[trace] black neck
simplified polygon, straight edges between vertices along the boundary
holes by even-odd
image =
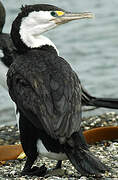
[[[12,26],[11,33],[11,37],[13,42],[15,46],[19,52],[20,53],[21,51],[21,53],[25,52],[31,48],[28,48],[23,42],[20,37],[19,29],[20,30],[22,16],[18,15],[20,16],[17,16],[17,17],[13,23]]]

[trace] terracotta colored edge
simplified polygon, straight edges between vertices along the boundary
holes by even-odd
[[[90,129],[91,130],[84,131],[84,135],[88,144],[93,144],[100,141],[105,140],[109,140],[118,139],[118,126],[114,127],[110,127],[112,126],[108,127],[102,127]],[[0,146],[0,161],[12,160],[17,159],[18,156],[23,152],[22,145],[20,144],[16,145],[8,145]]]

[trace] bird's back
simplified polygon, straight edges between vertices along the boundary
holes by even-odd
[[[42,119],[43,123],[48,127],[49,135],[55,138],[61,136],[66,138],[69,137],[75,132],[79,131],[80,127],[81,117],[81,86],[78,78],[76,74],[72,69],[70,65],[62,58],[58,56],[55,50],[49,51],[46,49],[35,49],[21,55],[17,57],[15,62],[11,66],[8,72],[8,81],[9,91],[12,98],[16,103],[19,108],[23,107],[28,106],[29,109],[32,108],[34,113],[38,112],[38,114]],[[39,120],[36,120],[36,126],[38,127]],[[22,99],[24,102],[23,106],[21,106]],[[46,123],[44,119],[48,119],[48,123]],[[55,135],[54,130],[57,131]],[[15,86],[15,91],[14,89]],[[22,98],[21,96],[22,93]]]

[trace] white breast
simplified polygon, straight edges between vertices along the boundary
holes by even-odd
[[[37,144],[37,150],[40,156],[42,156],[46,157],[50,159],[59,160],[67,160],[68,159],[66,155],[67,154],[61,153],[55,153],[48,151],[47,150],[40,139],[38,139]]]

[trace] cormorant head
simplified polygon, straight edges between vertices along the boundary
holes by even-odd
[[[5,23],[5,19],[6,15],[5,9],[0,1],[0,33],[2,33],[2,30]]]
[[[20,12],[12,25],[11,35],[14,43],[17,48],[22,51],[28,49],[33,48],[37,48],[42,46],[45,45],[48,40],[48,39],[41,36],[41,34],[47,31],[60,25],[68,22],[74,20],[86,18],[92,18],[93,15],[90,13],[74,13],[68,12],[55,6],[46,4],[37,4],[35,5],[29,5],[21,8],[21,14]],[[51,42],[48,42],[49,45],[51,45]]]

